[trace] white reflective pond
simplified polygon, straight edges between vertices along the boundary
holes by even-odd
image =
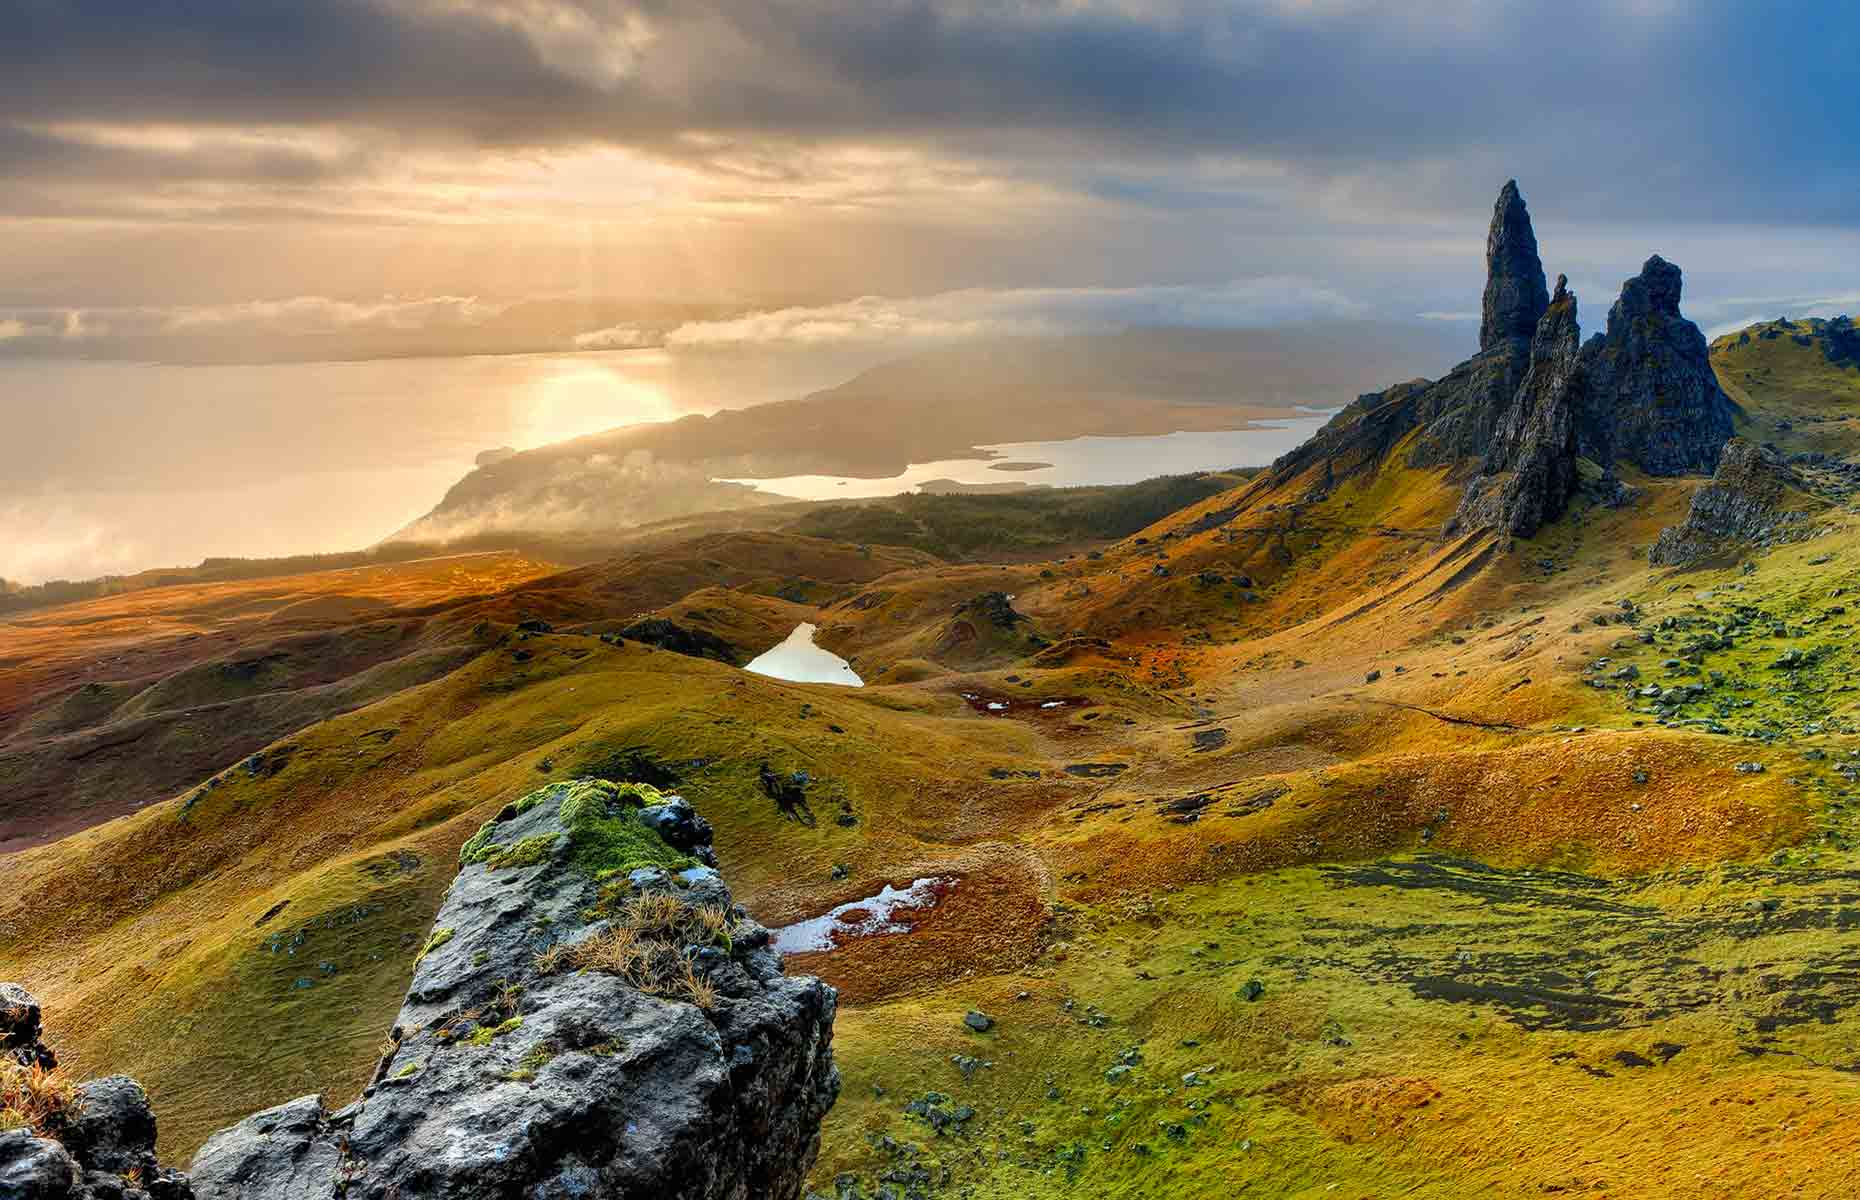
[[[863,681],[843,658],[813,644],[817,626],[811,623],[802,623],[795,628],[786,640],[750,662],[745,669],[751,672],[788,681],[833,684],[854,687],[863,686]]]

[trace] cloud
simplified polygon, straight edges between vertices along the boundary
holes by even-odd
[[[786,346],[801,348],[901,342],[939,342],[989,337],[1113,331],[1134,326],[1221,328],[1266,326],[1315,317],[1360,317],[1367,311],[1363,304],[1307,279],[1268,277],[1215,285],[1096,288],[967,289],[919,297],[896,298],[869,296],[822,306],[798,306],[754,312],[728,319],[685,323],[663,334],[663,344],[674,349]]]
[[[1470,178],[1484,191],[1494,161],[1527,159],[1558,170],[1597,213],[1638,214],[1652,207],[1722,215],[1786,199],[1794,219],[1854,219],[1860,170],[1843,151],[1860,131],[1860,112],[1826,100],[1845,92],[1859,34],[1836,5],[1779,18],[1762,6],[1573,1],[1553,6],[1451,2],[1394,6],[1336,0],[766,0],[325,0],[220,0],[181,7],[103,1],[24,7],[0,47],[0,110],[19,126],[133,124],[364,131],[402,147],[622,147],[719,169],[764,145],[887,142],[1040,167],[1072,182],[1082,161],[1182,163],[1196,155],[1233,155],[1294,170],[1342,208],[1382,211],[1393,179],[1412,203],[1456,203]],[[314,169],[316,162],[288,152],[226,163],[223,170]],[[148,156],[145,148],[117,146],[125,160]]]
[[[359,303],[316,296],[302,296],[279,300],[256,301],[216,306],[183,307],[154,314],[162,333],[217,332],[227,331],[295,335],[346,331],[361,328],[403,330],[479,324],[503,311],[503,305],[482,303],[475,297],[447,296],[411,299],[388,298],[374,302]]]
[[[645,348],[662,344],[662,335],[636,325],[624,324],[577,334],[573,340],[577,349],[592,350],[613,350]]]
[[[482,302],[473,297],[447,296],[405,299],[389,297],[376,301],[347,301],[317,295],[207,306],[141,307],[16,310],[0,318],[0,338],[53,338],[76,342],[111,337],[154,337],[167,335],[288,336],[370,330],[413,330],[478,325],[504,311],[504,306]]]
[[[159,275],[213,303],[280,289],[271,272],[300,293],[491,291],[470,272],[547,275],[542,292],[583,283],[576,270],[623,272],[642,292],[907,294],[973,285],[1207,281],[1236,273],[1320,278],[1362,295],[1396,282],[1387,310],[1452,312],[1464,305],[1464,267],[1497,183],[1520,176],[1548,246],[1575,246],[1578,231],[1629,230],[1641,258],[1651,231],[1674,225],[1847,234],[1860,226],[1860,108],[1830,99],[1850,91],[1860,27],[1841,6],[1681,5],[1671,0],[1394,4],[1355,0],[300,0],[0,2],[0,253],[35,303],[118,304],[150,278],[123,261],[198,264]],[[1745,278],[1706,286],[1748,292],[1765,255],[1740,249]],[[1602,279],[1628,265],[1598,259]]]

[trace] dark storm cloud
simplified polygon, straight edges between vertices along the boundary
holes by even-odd
[[[51,127],[85,122],[344,127],[406,144],[545,146],[605,141],[700,161],[709,150],[679,136],[692,130],[750,140],[882,139],[975,156],[1123,205],[1193,208],[1202,193],[1194,178],[1156,177],[1155,166],[1200,155],[1238,155],[1277,164],[1318,185],[1336,184],[1359,215],[1386,206],[1459,212],[1506,173],[1549,184],[1566,211],[1587,221],[1638,218],[1852,223],[1860,219],[1860,108],[1850,102],[1860,51],[1860,18],[1850,6],[1621,2],[1401,4],[1107,0],[611,0],[8,0],[0,10],[0,114],[36,134],[11,136],[0,152],[0,187],[60,171],[189,172],[268,180],[293,169],[290,158],[223,154],[190,167],[124,147],[73,147]],[[300,160],[305,172],[360,168]]]

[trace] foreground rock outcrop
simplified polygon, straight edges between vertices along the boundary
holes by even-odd
[[[583,780],[544,787],[508,807],[467,843],[372,1085],[353,1104],[334,1110],[310,1095],[253,1116],[209,1138],[187,1174],[139,1175],[173,1185],[149,1200],[300,1200],[433,1197],[662,1197],[677,1200],[798,1198],[818,1151],[820,1124],[841,1086],[830,1048],[837,993],[815,978],[785,976],[768,931],[745,916],[714,869],[710,827],[687,803],[644,786]],[[0,1140],[0,1182],[28,1171],[39,1181],[21,1191],[0,1183],[0,1197],[134,1196],[134,1192],[82,1191],[36,1138],[31,1146]],[[121,1175],[130,1159],[73,1152],[81,1163]]]
[[[1694,493],[1684,522],[1664,529],[1647,554],[1652,565],[1689,566],[1745,550],[1801,540],[1815,532],[1815,516],[1828,506],[1805,491],[1800,477],[1773,451],[1740,438],[1733,438],[1724,448],[1712,480]]]
[[[56,1055],[42,1040],[41,1008],[36,998],[14,983],[0,983],[0,1200],[187,1200],[194,1195],[186,1176],[156,1161],[157,1123],[147,1095],[134,1079],[112,1075],[73,1086],[58,1073]]]

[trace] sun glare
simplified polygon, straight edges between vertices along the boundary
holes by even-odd
[[[674,404],[659,387],[628,374],[622,353],[601,356],[609,361],[589,362],[585,356],[552,360],[535,381],[522,390],[515,402],[523,408],[516,416],[523,449],[527,449],[625,425],[668,420],[677,414]]]

